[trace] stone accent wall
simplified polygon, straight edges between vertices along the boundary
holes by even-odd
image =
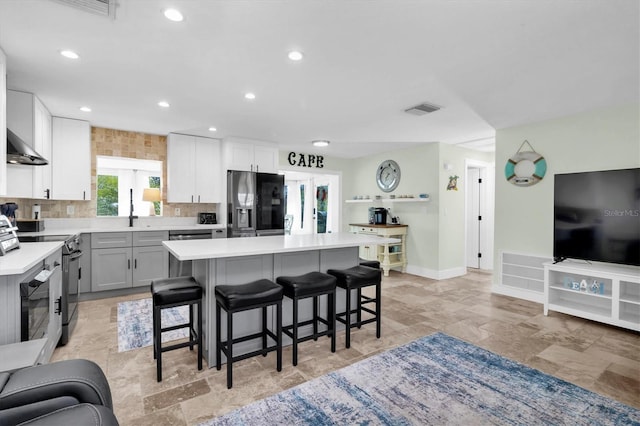
[[[96,217],[96,155],[134,158],[163,161],[162,185],[163,216],[168,217],[175,216],[175,209],[179,208],[181,217],[196,217],[198,212],[216,212],[216,204],[166,203],[167,173],[167,137],[163,135],[156,135],[120,130],[91,127],[91,201],[78,201],[0,198],[0,203],[12,201],[18,204],[17,218],[31,218],[31,211],[34,204],[41,205],[41,218],[79,218]],[[73,213],[68,215],[68,207],[72,207]]]

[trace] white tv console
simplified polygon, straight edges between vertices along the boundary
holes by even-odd
[[[629,266],[600,263],[586,263],[582,261],[572,261],[568,260],[560,263],[544,262],[544,315],[548,315],[549,310],[560,312],[633,330],[640,331],[640,268]]]

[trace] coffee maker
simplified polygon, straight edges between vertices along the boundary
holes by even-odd
[[[17,204],[12,202],[9,202],[4,204],[0,204],[0,214],[7,217],[8,221],[10,222],[11,226],[15,227],[16,225],[16,215],[15,211],[19,209]]]
[[[371,224],[383,225],[387,223],[387,218],[388,210],[384,208],[378,208],[370,207],[368,210],[368,223]]]

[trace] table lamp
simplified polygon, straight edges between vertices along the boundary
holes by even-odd
[[[161,196],[159,188],[144,188],[143,191],[143,201],[150,202],[150,211],[149,216],[155,216],[155,209],[154,202],[158,202],[161,201]]]

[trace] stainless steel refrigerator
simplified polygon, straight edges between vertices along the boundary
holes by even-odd
[[[284,183],[284,176],[276,174],[229,170],[227,174],[227,198],[228,206],[227,237],[239,237],[274,235],[284,235],[285,198]]]

